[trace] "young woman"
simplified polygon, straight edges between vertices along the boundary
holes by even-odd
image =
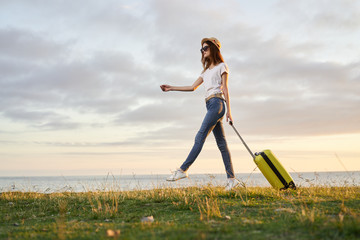
[[[163,92],[174,91],[194,91],[204,82],[207,112],[200,129],[196,135],[194,145],[187,158],[180,168],[174,172],[166,181],[177,181],[177,180],[188,177],[187,171],[199,154],[208,135],[212,131],[215,137],[217,144],[222,156],[225,167],[228,180],[226,186],[226,190],[230,190],[240,183],[235,178],[235,177],[230,154],[225,137],[222,122],[223,117],[225,113],[225,103],[227,108],[226,117],[226,121],[232,121],[229,92],[228,89],[228,68],[224,61],[220,52],[221,44],[216,38],[204,38],[201,42],[202,47],[200,50],[202,55],[201,61],[203,66],[203,71],[197,80],[190,86],[180,86],[160,85]]]

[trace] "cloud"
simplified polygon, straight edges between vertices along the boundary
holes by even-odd
[[[263,35],[264,26],[246,22],[246,18],[236,17],[236,12],[247,12],[246,8],[235,1],[217,2],[193,1],[191,7],[186,2],[155,0],[147,4],[139,1],[128,5],[123,2],[112,2],[108,4],[100,4],[94,1],[86,2],[82,10],[78,11],[84,2],[75,3],[69,11],[59,11],[69,7],[60,2],[50,3],[39,1],[35,7],[24,2],[16,7],[28,13],[27,18],[38,26],[28,30],[15,16],[13,23],[0,29],[1,108],[2,116],[14,121],[20,121],[38,129],[72,129],[90,125],[94,126],[92,122],[85,123],[65,114],[66,110],[81,114],[94,114],[106,120],[110,126],[164,126],[145,133],[149,138],[163,136],[165,140],[182,131],[188,134],[198,128],[205,112],[201,88],[194,93],[161,93],[159,84],[191,85],[199,75],[201,68],[199,48],[201,37],[216,36],[223,42],[222,52],[230,68],[230,81],[233,115],[250,134],[297,135],[310,135],[358,132],[358,113],[349,109],[356,109],[359,103],[359,62],[340,63],[330,58],[325,61],[314,59],[319,50],[332,47],[318,41],[293,41],[292,37],[285,34]],[[327,17],[343,25],[349,20],[348,16],[334,11],[335,7],[348,8],[353,3],[349,1],[345,3],[337,2],[323,9],[324,3],[317,3],[309,14],[305,3],[299,3],[279,1],[275,8],[291,10],[291,14],[283,15],[298,23],[307,13],[307,19],[315,25],[303,22],[304,26],[315,31]],[[350,15],[356,18],[359,8],[353,7]],[[64,32],[62,36],[52,28],[55,24]],[[7,6],[13,10],[17,5],[8,1]],[[44,18],[49,19],[49,23],[39,24]],[[163,135],[159,133],[165,130],[170,133]],[[41,122],[42,116],[46,121]]]
[[[52,109],[54,113],[59,109],[69,109],[82,112],[91,112],[115,114],[139,102],[135,97],[136,93],[135,89],[144,88],[144,84],[136,80],[148,79],[152,72],[137,65],[131,54],[114,51],[96,51],[87,60],[80,60],[75,58],[65,59],[64,55],[69,56],[68,51],[71,46],[64,46],[48,40],[42,35],[30,34],[35,41],[18,41],[17,47],[20,49],[25,48],[34,49],[24,54],[16,50],[1,53],[0,58],[4,63],[0,66],[4,69],[0,83],[1,99],[0,103],[3,116],[18,122],[22,118],[23,122],[31,122],[35,116],[40,119],[39,115],[45,114],[42,109]],[[61,119],[61,122],[54,122],[36,126],[39,128],[61,128],[68,127],[73,128],[81,125]],[[28,38],[30,32],[19,30],[12,30],[11,33],[16,32],[17,39]],[[47,50],[46,55],[39,55],[36,48]],[[2,47],[6,48],[13,41],[9,41]],[[47,51],[49,49],[56,49],[56,51]],[[5,30],[3,36],[9,31]],[[46,59],[51,59],[50,64]],[[140,92],[146,93],[146,91],[140,90]],[[38,63],[34,64],[35,59]]]
[[[231,91],[233,98],[233,108],[242,110],[238,114],[233,110],[234,116],[241,116],[241,120],[248,124],[246,128],[250,133],[257,134],[288,135],[317,135],[359,132],[358,123],[360,119],[360,114],[348,109],[356,109],[359,104],[359,80],[359,74],[356,70],[360,63],[341,64],[334,62],[318,62],[307,58],[299,57],[290,44],[274,39],[269,42],[254,41],[255,46],[260,45],[251,52],[244,53],[241,60],[232,59],[232,79],[237,79],[236,76],[240,76],[241,81],[231,82],[234,87]]]
[[[8,118],[15,122],[26,122],[30,126],[39,130],[47,131],[52,130],[66,130],[73,129],[77,128],[80,124],[73,121],[67,116],[61,115],[51,111],[28,111],[24,109],[9,109],[3,113],[3,116]]]
[[[6,28],[4,29],[0,29],[0,49],[2,58],[6,58],[20,60],[25,60],[34,62],[39,61],[47,61],[47,64],[53,58],[63,54],[63,49],[66,48],[65,44],[56,44],[48,39],[44,38],[40,35],[30,31],[10,28]]]
[[[335,0],[330,2],[322,0],[320,1],[286,1],[280,0],[275,4],[277,11],[276,11],[283,20],[280,24],[289,28],[296,26],[294,33],[301,38],[310,36],[313,41],[330,41],[334,39],[327,39],[327,37],[336,38],[346,38],[346,34],[351,34],[360,28],[360,5],[358,1],[348,0]],[[299,33],[304,31],[305,35],[301,36]],[[315,38],[316,35],[318,39]]]
[[[294,160],[307,154],[291,151],[292,148],[304,150],[296,142],[303,144],[308,140],[331,142],[341,134],[351,133],[355,140],[360,130],[360,97],[360,64],[358,54],[359,2],[350,0],[320,1],[248,1],[242,0],[210,1],[196,0],[192,1],[138,0],[131,1],[113,0],[103,2],[88,0],[71,2],[35,0],[31,1],[3,1],[0,16],[0,138],[2,163],[18,172],[18,164],[28,169],[25,160],[33,159],[33,167],[51,168],[64,161],[72,161],[70,167],[83,169],[83,163],[93,162],[90,168],[95,169],[102,160],[116,168],[134,168],[139,164],[147,168],[150,161],[151,169],[160,168],[164,171],[187,154],[206,112],[203,88],[191,93],[165,92],[160,91],[159,84],[191,85],[198,77],[203,68],[200,62],[200,42],[203,37],[216,37],[222,42],[222,53],[230,69],[229,83],[233,118],[238,129],[255,147],[259,141],[271,146],[279,146],[279,151],[290,151]],[[235,157],[243,148],[230,127],[224,122],[224,127]],[[209,135],[210,151],[205,151],[203,157],[211,161],[216,147],[214,138]],[[318,146],[325,152],[330,151],[325,145]],[[47,167],[45,162],[57,163]]]

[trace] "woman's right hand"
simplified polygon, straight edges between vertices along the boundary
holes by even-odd
[[[167,92],[171,90],[171,86],[169,85],[162,85],[159,87],[163,90],[161,91]]]

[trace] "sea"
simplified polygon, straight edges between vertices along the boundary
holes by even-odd
[[[84,176],[34,176],[0,177],[0,192],[13,192],[17,191],[26,192],[49,193],[62,192],[117,191],[149,190],[160,188],[176,188],[196,186],[196,187],[211,186],[225,186],[226,182],[226,174],[189,174],[189,178],[184,179],[174,182],[166,182],[167,175],[160,174],[142,175],[118,175],[106,174],[108,175]],[[312,172],[290,173],[297,187],[328,186],[360,186],[360,171],[344,171],[342,172]],[[236,177],[240,182],[241,186],[246,187],[270,187],[270,185],[263,175],[259,172],[251,173],[237,173]]]

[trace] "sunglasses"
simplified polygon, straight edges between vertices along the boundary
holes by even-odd
[[[206,52],[209,48],[209,46],[204,46],[204,47],[200,49],[201,54],[202,53]]]

